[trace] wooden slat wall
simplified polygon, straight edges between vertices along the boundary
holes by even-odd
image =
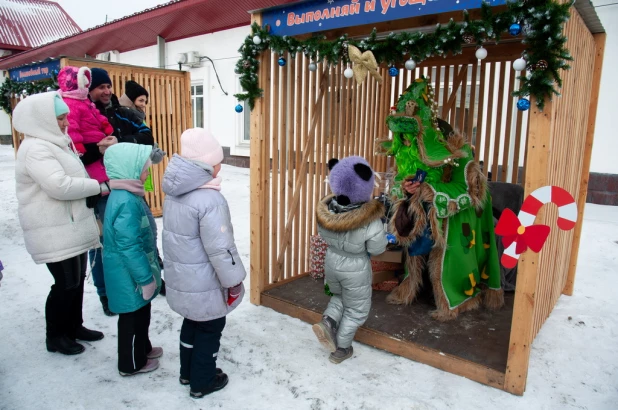
[[[146,114],[146,122],[152,131],[155,141],[168,155],[161,163],[152,167],[152,175],[155,192],[147,193],[146,197],[154,216],[161,216],[164,194],[161,189],[161,184],[164,171],[173,154],[179,152],[179,141],[181,133],[186,129],[192,127],[192,118],[190,88],[190,73],[176,71],[116,64],[94,60],[62,58],[61,66],[71,65],[79,67],[83,66],[104,68],[108,72],[112,81],[114,94],[120,97],[124,92],[124,86],[127,80],[134,80],[149,91],[149,101]],[[16,152],[23,136],[13,131],[14,145]],[[19,100],[14,98],[13,105],[17,104]]]
[[[262,86],[266,90],[263,102],[267,108],[266,134],[270,139],[265,155],[271,159],[269,197],[261,206],[270,219],[269,232],[268,264],[264,267],[266,286],[291,280],[306,273],[309,268],[309,238],[318,231],[314,215],[317,202],[330,192],[326,182],[328,173],[327,165],[329,158],[356,155],[364,156],[377,172],[391,171],[395,164],[392,158],[376,155],[375,140],[388,137],[389,133],[385,120],[390,108],[409,85],[421,75],[430,76],[433,84],[441,89],[435,91],[437,100],[442,103],[442,113],[453,125],[468,135],[476,133],[476,158],[486,158],[485,172],[493,171],[494,179],[509,181],[518,174],[518,164],[527,129],[528,115],[516,111],[514,99],[510,95],[517,84],[510,62],[515,54],[503,52],[481,64],[469,54],[456,65],[442,65],[445,60],[439,59],[433,64],[426,64],[411,72],[402,69],[398,77],[389,77],[387,66],[379,68],[384,82],[380,85],[371,77],[359,85],[352,79],[344,78],[345,63],[332,66],[319,64],[315,73],[308,70],[309,60],[301,54],[284,56],[288,63],[283,68],[277,65],[279,55],[271,54],[266,57],[271,70],[272,80]],[[318,99],[321,87],[325,89],[323,99]],[[499,161],[506,165],[497,173]],[[304,148],[312,147],[306,154]]]
[[[596,57],[598,46],[576,10],[571,7],[571,18],[564,28],[564,33],[568,38],[567,46],[575,60],[570,71],[562,71],[563,82],[562,97],[547,103],[545,111],[540,113],[535,107],[531,108],[529,133],[525,153],[525,195],[543,186],[556,185],[566,189],[576,198],[580,198],[580,189],[585,186],[581,177],[587,177],[591,147],[588,119],[595,102],[591,98],[592,90],[599,85],[600,77],[599,61]],[[512,393],[521,395],[525,391],[531,344],[555,305],[567,282],[571,265],[575,234],[581,227],[583,213],[580,213],[575,229],[571,231],[561,231],[556,224],[558,214],[556,206],[549,204],[540,209],[535,223],[551,226],[551,233],[541,252],[537,254],[529,251],[521,255],[518,267],[518,275],[504,389]],[[581,199],[578,206],[583,206]]]
[[[595,43],[580,15],[575,12],[565,28],[565,34],[569,40],[568,48],[574,57],[573,68],[563,73],[563,97],[555,99],[553,103],[550,148],[547,170],[547,185],[557,185],[569,191],[574,197],[578,199],[581,180],[581,173],[584,157],[590,100],[590,95],[595,57]],[[540,255],[537,276],[536,296],[539,303],[535,304],[533,326],[531,336],[533,340],[548,317],[565,287],[568,273],[574,231],[561,231],[556,225],[558,215],[557,208],[553,205],[546,208],[543,220],[537,219],[537,223],[543,223],[552,227],[551,234]]]

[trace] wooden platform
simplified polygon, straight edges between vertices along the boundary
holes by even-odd
[[[498,312],[492,312],[482,309],[462,314],[458,319],[447,323],[442,323],[432,319],[429,314],[434,308],[431,295],[426,293],[421,295],[418,301],[411,306],[393,306],[385,303],[387,292],[374,291],[373,296],[371,313],[365,325],[358,331],[355,340],[471,379],[504,390],[504,378],[506,369],[513,308],[513,294],[506,294],[506,306]],[[309,323],[318,322],[330,298],[323,293],[323,282],[305,276],[262,293],[261,303],[281,313],[296,317]]]

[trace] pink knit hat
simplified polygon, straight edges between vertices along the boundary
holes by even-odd
[[[187,159],[192,160],[199,161],[214,167],[222,162],[224,157],[222,147],[212,134],[208,131],[202,128],[194,128],[188,129],[181,135],[181,156]]]

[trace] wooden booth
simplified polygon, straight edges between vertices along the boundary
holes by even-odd
[[[112,82],[114,94],[119,97],[123,94],[126,81],[133,79],[149,91],[149,98],[145,121],[151,129],[156,142],[162,150],[166,151],[168,156],[160,163],[152,167],[152,172],[154,192],[146,192],[146,198],[155,217],[161,216],[164,198],[164,194],[161,189],[162,177],[168,162],[172,155],[179,152],[179,142],[181,133],[188,128],[192,127],[192,116],[190,86],[190,73],[183,71],[160,69],[105,62],[97,60],[66,57],[62,57],[54,62],[47,62],[46,72],[53,65],[58,70],[68,65],[79,67],[83,66],[103,68],[108,72]],[[16,152],[19,147],[22,135],[13,130],[13,141]],[[11,71],[31,71],[29,67],[21,67]],[[12,98],[11,104],[14,108],[21,98]]]
[[[316,234],[315,204],[329,192],[326,180],[328,159],[356,154],[365,157],[376,171],[384,172],[394,167],[393,159],[375,155],[375,140],[389,137],[384,118],[400,94],[419,75],[431,77],[442,118],[464,132],[476,147],[476,161],[482,161],[485,174],[491,173],[493,180],[523,185],[526,195],[545,185],[559,185],[576,197],[579,215],[575,229],[551,235],[541,253],[526,252],[519,260],[516,291],[505,294],[506,305],[498,313],[482,309],[462,314],[455,320],[444,323],[430,319],[431,302],[419,299],[410,306],[394,306],[385,304],[386,292],[374,291],[371,316],[355,336],[358,341],[521,396],[525,390],[531,344],[561,295],[572,295],[588,180],[605,37],[589,1],[577,2],[562,32],[568,38],[567,47],[574,59],[571,70],[559,70],[563,81],[560,98],[547,99],[543,112],[537,108],[533,97],[530,111],[518,111],[511,93],[521,85],[511,65],[522,53],[526,44],[505,34],[502,41],[482,44],[489,53],[485,60],[477,60],[474,44],[464,45],[461,54],[426,58],[413,70],[406,70],[398,60],[398,76],[389,76],[389,67],[383,64],[379,69],[384,81],[380,86],[370,75],[361,85],[343,75],[347,65],[319,63],[310,70],[311,60],[299,50],[295,56],[266,51],[256,55],[260,65],[258,80],[264,95],[256,99],[251,118],[251,301],[313,324],[319,321],[329,299],[323,292],[323,283],[308,277],[309,236]],[[462,21],[462,9],[467,6],[472,20],[480,18],[480,1],[464,1],[463,7],[432,4],[431,7],[453,7],[453,11],[423,13],[424,1],[409,1],[419,6],[411,13],[394,1],[396,15],[389,20],[346,26],[343,18],[337,27],[318,33],[333,41],[346,33],[352,38],[363,38],[376,27],[378,34],[429,27],[435,29],[437,23],[448,24],[449,20]],[[289,17],[296,7],[327,8],[360,3],[360,14],[370,14],[372,3],[380,15],[380,2],[365,2],[336,0],[333,4],[306,3],[253,13],[253,21],[262,27],[268,23],[273,31],[289,28]],[[536,222],[547,224],[556,232],[557,209],[553,206],[541,209]],[[492,1],[498,11],[505,8],[505,1]],[[302,21],[297,12],[292,23]],[[298,38],[308,38],[312,34],[302,33]],[[283,56],[288,64],[278,64]]]

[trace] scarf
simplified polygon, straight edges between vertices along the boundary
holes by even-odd
[[[140,180],[123,180],[117,179],[119,180],[110,180],[109,183],[111,189],[125,190],[139,196],[144,197],[145,193],[144,186]]]
[[[219,191],[221,190],[221,184],[222,180],[220,177],[216,177],[207,183],[197,188],[200,189],[211,189]]]
[[[346,205],[341,205],[336,201],[336,197],[333,197],[328,206],[328,208],[331,213],[338,214],[347,212],[360,208],[365,203],[357,203]]]
[[[89,95],[88,89],[84,88],[86,89],[79,89],[68,91],[59,91],[61,97],[65,98],[69,98],[79,100],[86,100],[88,97],[88,93]]]
[[[126,94],[124,94],[120,97],[119,102],[119,104],[124,107],[131,109],[140,119],[143,122],[145,119],[145,113],[138,109],[135,105]]]

